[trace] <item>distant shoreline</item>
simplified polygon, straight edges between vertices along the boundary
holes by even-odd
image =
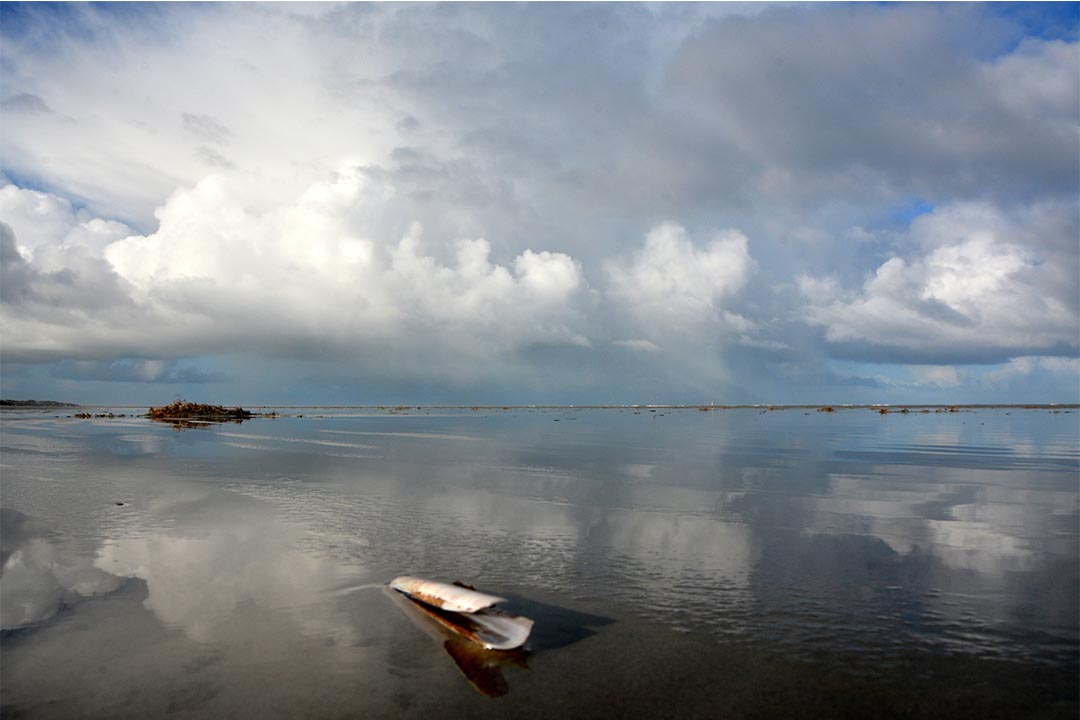
[[[73,403],[50,400],[26,400],[0,399],[0,407],[27,407],[31,408],[40,407],[46,407],[50,408],[61,407],[81,407],[80,405]]]
[[[354,409],[392,411],[425,410],[455,410],[492,411],[496,410],[563,409],[579,410],[596,409],[732,410],[743,409],[774,410],[820,410],[831,407],[833,411],[860,409],[899,411],[904,409],[913,410],[948,410],[952,408],[959,410],[990,409],[1080,409],[1080,403],[923,403],[917,404],[891,403],[871,403],[849,404],[825,403],[803,404],[655,404],[493,404],[489,405],[457,404],[281,404],[248,405],[248,407],[262,409],[271,408],[294,409]],[[149,408],[149,404],[115,404],[103,403],[81,404],[47,400],[22,400],[0,399],[0,408]]]

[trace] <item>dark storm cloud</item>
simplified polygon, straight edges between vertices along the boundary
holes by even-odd
[[[0,297],[5,305],[16,306],[21,316],[36,316],[40,319],[55,318],[73,313],[94,312],[129,303],[127,295],[109,264],[100,259],[91,257],[83,247],[66,250],[46,249],[40,253],[44,260],[36,265],[27,262],[18,251],[14,234],[9,226],[0,221],[0,268],[2,268],[3,286]],[[52,271],[40,269],[44,265],[58,268]]]
[[[789,192],[816,202],[833,189],[893,192],[896,196],[1026,198],[1052,193],[1075,194],[1077,187],[1075,123],[1078,103],[1075,76],[1076,47],[1062,42],[1023,44],[1007,57],[1003,54],[1014,38],[1010,24],[977,6],[931,5],[891,6],[844,6],[775,8],[754,19],[733,18],[710,22],[682,47],[669,68],[670,89],[684,99],[689,111],[723,141],[736,141],[742,154],[751,155],[761,175],[791,173]],[[1023,66],[1038,67],[1042,77],[1012,77]],[[1016,88],[1012,79],[1029,85]]]
[[[44,99],[36,95],[28,93],[19,93],[0,101],[0,109],[4,112],[34,114],[50,113],[52,111]]]
[[[202,370],[194,366],[181,364],[174,360],[140,359],[126,359],[113,361],[78,361],[66,360],[51,366],[50,373],[53,377],[66,380],[85,380],[130,383],[189,384],[222,383],[230,380],[229,376],[223,372]]]
[[[38,275],[19,252],[16,246],[14,233],[6,223],[0,222],[0,303],[9,308],[22,308],[32,303],[35,298],[34,284]]]

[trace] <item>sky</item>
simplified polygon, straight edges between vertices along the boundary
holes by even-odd
[[[0,8],[0,396],[88,403],[155,404],[175,399],[254,404],[925,403],[1080,402],[1080,4],[1053,4],[284,4],[2,4]]]

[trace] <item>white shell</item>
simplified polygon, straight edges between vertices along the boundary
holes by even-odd
[[[428,605],[453,612],[462,613],[473,613],[490,607],[499,602],[504,602],[506,598],[490,595],[454,585],[407,576],[400,576],[391,581],[390,587]]]
[[[508,650],[519,647],[525,643],[531,632],[534,621],[528,618],[506,614],[497,609],[487,609],[469,616],[482,630],[476,634],[485,649]]]
[[[454,613],[435,609],[419,601],[413,601],[409,595],[391,589],[386,590],[392,600],[416,625],[441,641],[445,640],[439,633],[450,633],[462,636],[488,650],[511,650],[524,644],[529,636],[534,623],[531,619],[507,614],[496,608],[488,608],[472,613]]]

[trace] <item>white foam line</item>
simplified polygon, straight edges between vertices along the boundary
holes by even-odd
[[[340,596],[361,590],[374,589],[379,589],[386,587],[385,583],[368,583],[370,584],[365,584],[338,589],[330,592],[330,596]]]
[[[261,450],[273,450],[271,447],[262,445],[233,442],[227,442],[223,445],[244,449]]]
[[[271,446],[236,442],[225,441],[224,445],[242,449],[246,449],[275,452],[283,449]],[[353,453],[340,453],[328,452],[323,456],[360,459],[376,459],[382,457],[378,455]]]
[[[260,440],[276,442],[285,442],[315,444],[325,446],[350,448],[353,449],[377,449],[377,446],[363,444],[339,442],[299,438],[294,438],[234,433],[220,432],[220,436],[227,437],[237,438],[245,440]]]
[[[316,432],[335,434],[356,435],[387,436],[402,437],[424,439],[436,439],[451,440],[474,441],[480,439],[473,436],[466,436],[449,434],[414,432],[364,431],[353,431],[321,429]]]
[[[350,458],[361,459],[378,459],[383,456],[372,454],[346,453],[334,453],[326,453],[323,455],[330,457]]]

